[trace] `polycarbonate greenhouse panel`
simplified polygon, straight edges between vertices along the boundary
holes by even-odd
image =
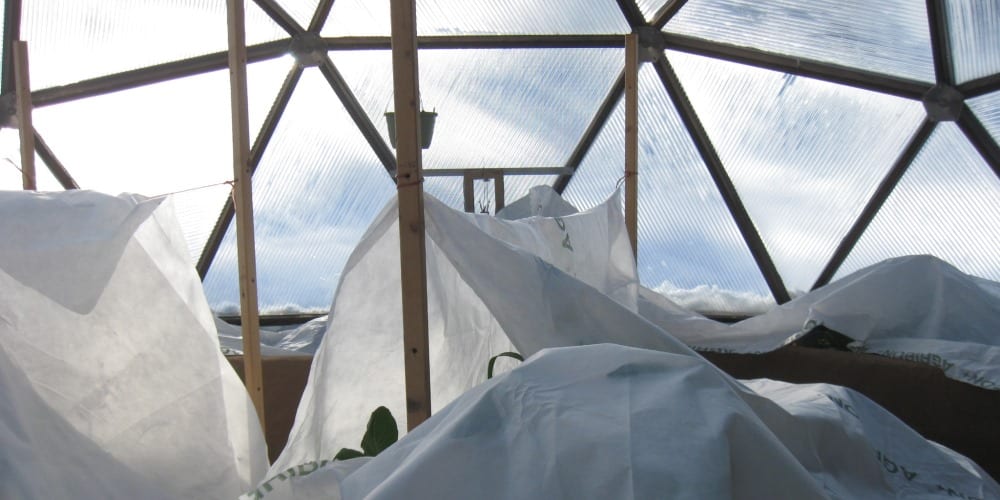
[[[637,0],[636,2],[648,23],[654,21],[654,18],[657,13],[667,2],[667,0]]]
[[[421,36],[448,36],[469,34],[484,35],[509,34],[595,34],[626,33],[631,31],[616,3],[610,0],[566,0],[558,2],[539,2],[520,0],[502,0],[486,2],[472,2],[461,0],[421,0],[416,3],[417,33]],[[389,1],[375,2],[364,0],[337,0],[322,32],[323,36],[390,35]]]
[[[424,108],[438,111],[432,145],[423,154],[424,168],[476,168],[561,167],[568,159],[604,97],[613,85],[623,64],[621,49],[520,49],[516,50],[425,50],[420,52],[421,94]]]
[[[193,258],[197,258],[229,192],[229,187],[220,184],[233,179],[229,71],[223,70],[35,109],[32,117],[35,128],[82,189],[98,190],[113,195],[126,191],[152,197],[183,191],[175,196],[175,206]],[[248,105],[251,130],[256,131],[262,122],[281,83],[289,61],[273,60],[248,65]]]
[[[925,2],[910,0],[887,0],[881,1],[855,0],[834,2],[818,0],[690,0],[665,27],[666,31],[807,59],[821,61],[929,82],[935,81]]]
[[[419,52],[420,90],[423,109],[437,113],[430,147],[422,152],[423,168],[497,168],[562,167],[623,66],[621,49],[523,49],[518,50],[423,50]],[[393,109],[391,54],[388,50],[368,51],[332,51],[330,57],[385,140],[389,144],[385,113]]]
[[[318,69],[307,67],[295,89],[282,118],[254,176],[254,213],[259,305],[263,314],[327,311],[345,261],[371,222],[396,191],[394,183]],[[209,303],[215,312],[235,314],[239,310],[238,269],[234,235],[235,225],[231,225],[203,283]]]
[[[787,287],[792,293],[808,291],[830,256],[926,115],[921,103],[869,91],[713,59],[669,51],[669,55],[682,84]]]
[[[640,73],[639,94],[639,186],[638,269],[641,283],[686,306],[703,312],[732,313],[763,310],[775,304],[767,286],[735,224],[660,81],[651,67],[645,65]],[[624,171],[624,109],[621,101],[564,193],[568,201],[582,208],[588,208],[605,200],[618,187]]]
[[[961,83],[978,78],[1000,73],[1000,0],[949,0],[945,2],[949,31],[949,42],[954,65],[954,69],[957,82]]]
[[[1000,145],[1000,91],[992,93],[976,98],[967,100],[968,106],[972,109],[975,115],[989,132],[998,145]]]
[[[953,122],[941,122],[936,128],[929,140],[837,274],[835,279],[860,268],[891,257],[914,254],[929,254],[939,257],[967,273],[996,281],[1000,279],[1000,256],[997,251],[1000,246],[1000,181]]]
[[[28,41],[32,89],[41,89],[216,52],[225,52],[228,47],[228,35],[226,3],[215,0],[51,0],[42,2],[23,2],[21,38]],[[246,39],[248,45],[279,39],[287,35],[262,11],[247,1],[246,14]]]

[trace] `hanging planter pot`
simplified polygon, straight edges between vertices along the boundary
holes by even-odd
[[[429,111],[421,110],[419,113],[420,125],[419,129],[421,148],[428,149],[431,143],[437,114],[435,111]],[[392,147],[396,148],[397,143],[395,113],[393,112],[384,112],[386,120],[389,138]]]

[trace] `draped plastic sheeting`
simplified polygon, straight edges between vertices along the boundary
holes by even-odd
[[[0,388],[0,495],[4,498],[232,498],[259,480],[266,467],[265,447],[256,415],[242,384],[220,351],[211,314],[168,201],[106,196],[84,190],[51,194],[0,192],[0,283]]]
[[[532,218],[520,223],[506,222],[483,214],[469,215],[449,209],[432,197],[426,197],[428,216],[427,264],[428,276],[431,377],[434,409],[440,408],[485,378],[489,357],[515,348],[526,355],[548,345],[541,340],[553,336],[585,339],[589,330],[592,341],[607,339],[615,317],[626,310],[579,324],[582,330],[571,332],[565,327],[577,323],[576,308],[588,300],[604,301],[603,290],[618,301],[614,306],[635,308],[637,287],[618,197],[585,213],[558,218]],[[383,405],[397,415],[405,414],[397,207],[394,200],[380,214],[347,262],[329,315],[328,328],[314,361],[287,448],[272,468],[276,470],[310,460],[331,457],[343,446],[356,446],[366,428],[362,416]],[[495,287],[521,290],[504,312],[526,332],[537,331],[537,337],[516,339],[497,322],[498,312],[487,305],[492,298],[481,291]],[[574,289],[578,279],[591,285],[582,294]],[[502,241],[533,250],[532,254],[520,253]],[[680,343],[662,335],[664,344],[682,347]],[[545,297],[555,297],[559,304],[547,304]]]
[[[761,379],[741,384],[698,357],[605,344],[544,350],[520,367],[470,391],[375,458],[341,462],[316,462],[286,470],[246,497],[268,500],[430,498],[539,498],[806,499],[913,498],[992,498],[1000,493],[1000,487],[972,462],[923,438],[865,396],[848,389],[823,384],[795,385]]]
[[[536,191],[515,215],[532,215],[514,222],[456,212],[430,197],[426,199],[431,381],[434,416],[375,459],[331,463],[340,447],[357,447],[369,412],[383,404],[398,416],[405,415],[402,332],[399,292],[397,204],[390,202],[351,257],[331,310],[329,328],[316,357],[287,447],[271,469],[271,477],[243,497],[272,499],[341,498],[654,498],[666,494],[673,498],[874,498],[955,493],[980,498],[1000,495],[1000,487],[972,462],[921,437],[871,401],[847,389],[822,385],[799,386],[769,381],[736,382],[643,316],[632,260],[617,196],[587,212],[545,218],[545,214],[570,212],[555,197]],[[512,348],[533,359],[496,379],[482,384],[488,357]]]

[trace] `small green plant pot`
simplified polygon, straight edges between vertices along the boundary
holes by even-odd
[[[432,140],[437,113],[434,111],[425,111],[421,110],[419,114],[420,122],[420,140],[422,149],[428,149]],[[388,134],[392,148],[396,148],[397,143],[395,113],[394,112],[384,112],[388,130]]]

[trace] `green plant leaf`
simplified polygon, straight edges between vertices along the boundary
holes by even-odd
[[[493,377],[494,370],[494,366],[496,361],[499,357],[510,357],[522,362],[524,361],[523,356],[516,352],[504,352],[490,358],[488,362],[487,373],[487,378],[490,379]]]
[[[398,440],[398,430],[396,421],[389,410],[385,406],[381,406],[372,412],[365,434],[362,439],[361,446],[366,456],[375,456]]]
[[[361,452],[353,449],[343,448],[334,456],[334,460],[346,460],[361,457],[365,455]]]

